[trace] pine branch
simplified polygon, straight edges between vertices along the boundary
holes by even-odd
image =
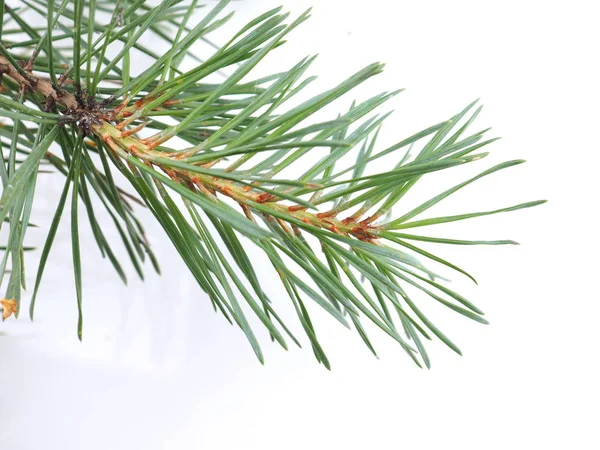
[[[18,315],[24,283],[24,241],[33,205],[37,176],[49,165],[66,179],[42,252],[30,306],[33,315],[42,277],[67,200],[71,197],[71,228],[79,339],[83,336],[84,313],[79,234],[81,210],[85,211],[99,249],[126,283],[127,273],[97,221],[91,198],[97,196],[111,218],[136,271],[141,278],[146,258],[159,270],[142,225],[135,215],[134,203],[145,204],[162,226],[197,282],[224,317],[241,328],[262,363],[262,349],[246,315],[251,311],[279,345],[301,344],[281,318],[262,286],[272,281],[259,279],[247,250],[256,247],[266,254],[287,293],[318,361],[331,367],[309,314],[313,301],[344,326],[354,327],[371,352],[376,353],[361,319],[366,319],[397,342],[418,365],[431,366],[422,338],[431,339],[431,333],[459,354],[459,348],[426,317],[417,304],[428,298],[476,322],[487,323],[480,309],[443,284],[444,280],[420,262],[420,257],[475,279],[463,269],[420,247],[420,242],[461,245],[515,245],[515,241],[453,239],[407,233],[403,230],[528,208],[544,202],[538,201],[488,211],[422,219],[422,214],[457,191],[486,176],[524,162],[519,160],[499,164],[445,191],[411,210],[402,212],[403,199],[424,176],[475,162],[488,155],[480,150],[495,140],[485,138],[485,130],[467,134],[481,108],[474,102],[453,117],[377,152],[377,136],[387,116],[373,113],[398,92],[378,94],[330,120],[315,122],[315,114],[382,71],[382,64],[372,64],[326,92],[286,108],[314,78],[304,77],[314,58],[305,58],[289,70],[251,81],[252,70],[270,53],[282,46],[289,33],[309,18],[309,10],[290,23],[279,7],[256,17],[204,60],[194,54],[191,47],[228,21],[227,0],[199,13],[197,3],[166,0],[151,8],[139,0],[133,2],[100,0],[68,2],[29,0],[22,2],[47,25],[38,29],[23,19],[22,11],[4,6],[0,34],[0,115],[9,119],[0,130],[2,194],[0,201],[1,224],[9,227],[8,240],[0,267],[0,282],[11,264],[3,316]],[[381,158],[394,162],[390,171],[372,174],[372,163]],[[146,45],[148,38],[165,42],[170,48],[161,56]],[[131,62],[141,53],[154,62],[134,73]],[[114,171],[120,172],[137,195],[116,185]],[[191,70],[180,69],[186,57],[195,63]],[[230,72],[221,83],[210,83],[206,80]],[[301,173],[299,161],[312,160],[312,166]]]

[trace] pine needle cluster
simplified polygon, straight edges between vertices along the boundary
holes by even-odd
[[[227,320],[241,328],[261,362],[264,354],[247,316],[254,315],[281,347],[301,343],[277,313],[277,303],[266,296],[264,283],[281,282],[318,361],[330,365],[309,314],[313,302],[346,327],[355,329],[372,353],[376,353],[362,321],[368,321],[392,338],[419,365],[431,365],[423,341],[436,337],[458,353],[458,348],[420,309],[419,302],[433,301],[479,323],[487,323],[480,309],[458,293],[422,263],[430,260],[472,278],[466,271],[420,247],[422,242],[463,245],[514,243],[510,241],[468,241],[412,234],[415,229],[526,208],[543,203],[538,201],[493,210],[423,218],[424,213],[459,190],[484,177],[524,162],[519,160],[498,164],[409,210],[400,202],[425,175],[478,161],[488,154],[481,150],[493,141],[482,131],[469,131],[481,108],[474,102],[447,120],[381,149],[377,135],[387,115],[376,111],[398,92],[385,92],[358,103],[326,121],[315,120],[316,114],[383,70],[380,63],[371,64],[325,92],[300,101],[302,92],[314,78],[305,76],[314,58],[305,58],[283,72],[255,79],[252,70],[272,51],[283,45],[289,34],[309,18],[309,11],[292,20],[279,8],[260,14],[202,60],[192,47],[228,21],[227,0],[208,8],[195,1],[165,0],[151,7],[143,0],[23,0],[17,9],[0,0],[0,56],[1,176],[0,222],[8,231],[0,268],[0,279],[6,278],[5,311],[18,313],[25,284],[25,244],[39,173],[49,166],[64,185],[52,222],[42,226],[47,230],[28,312],[33,317],[42,278],[59,224],[70,221],[79,339],[83,332],[83,304],[79,217],[86,215],[99,249],[125,282],[128,275],[97,219],[98,214],[109,214],[134,267],[141,278],[146,260],[160,270],[135,208],[146,207],[158,221],[202,290]],[[274,268],[273,279],[263,280],[257,274],[247,249],[262,250]],[[168,43],[169,50],[159,55],[145,43],[148,37]],[[372,163],[383,157],[394,163],[383,173],[371,173]],[[26,12],[41,17],[46,25],[37,28],[24,19]],[[152,62],[142,69],[132,70],[132,63],[142,55]],[[228,73],[219,83],[206,81],[218,73]],[[192,70],[181,69],[186,61],[193,61]],[[118,186],[116,179],[125,179],[130,186]],[[95,210],[99,200],[106,211]]]

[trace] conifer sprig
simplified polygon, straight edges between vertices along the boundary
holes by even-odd
[[[482,107],[474,102],[454,116],[381,150],[376,141],[386,115],[375,111],[398,92],[381,93],[328,120],[316,121],[314,115],[382,71],[382,64],[373,63],[322,94],[297,102],[303,90],[314,78],[304,76],[315,58],[306,58],[284,72],[253,80],[251,71],[309,17],[309,10],[292,20],[279,7],[256,17],[221,46],[213,45],[207,34],[228,22],[227,0],[209,8],[192,1],[166,0],[151,8],[144,0],[80,0],[72,1],[23,0],[23,7],[13,9],[0,0],[0,74],[1,78],[0,115],[6,119],[0,133],[2,144],[0,218],[10,232],[0,268],[1,279],[9,275],[5,298],[18,313],[25,284],[24,261],[25,241],[39,173],[49,166],[64,176],[64,187],[41,254],[29,310],[32,319],[46,263],[66,205],[69,200],[79,339],[83,331],[83,296],[79,232],[81,212],[86,215],[99,249],[126,283],[126,272],[98,222],[97,215],[108,213],[140,278],[147,258],[159,270],[142,224],[135,215],[136,203],[145,205],[156,217],[201,288],[224,316],[243,330],[261,363],[264,355],[246,315],[254,315],[282,347],[301,343],[277,314],[278,302],[269,299],[256,272],[247,249],[262,249],[287,293],[317,359],[330,367],[309,314],[313,301],[344,326],[355,329],[371,351],[376,353],[361,320],[366,319],[394,339],[418,365],[431,365],[422,340],[436,337],[460,354],[459,348],[419,309],[419,302],[433,301],[477,322],[486,323],[482,310],[448,287],[421,260],[443,265],[474,280],[468,272],[420,247],[422,242],[460,245],[515,244],[509,240],[487,241],[458,240],[421,235],[405,230],[532,207],[542,200],[499,209],[423,219],[423,213],[467,185],[496,172],[522,163],[521,159],[496,165],[407,211],[402,209],[402,200],[424,175],[476,162],[488,154],[481,149],[495,140],[469,129]],[[373,173],[368,169],[380,157],[395,164],[387,172]],[[191,49],[199,41],[212,45],[211,53],[203,60]],[[147,43],[150,38],[168,43],[169,50],[159,55]],[[43,27],[31,26],[24,13],[41,16]],[[151,61],[143,70],[131,63],[143,56]],[[117,172],[129,182],[129,188],[116,185]],[[97,197],[107,211],[94,210],[93,198]],[[220,82],[211,81],[217,74],[229,74]],[[191,70],[181,68],[188,59],[194,63]]]

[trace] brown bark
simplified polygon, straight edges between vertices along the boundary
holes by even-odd
[[[79,106],[77,101],[74,95],[64,90],[57,91],[49,80],[44,79],[31,74],[27,77],[23,76],[5,57],[0,56],[0,66],[4,75],[9,77],[20,85],[39,93],[46,99],[50,98],[55,102],[69,109],[76,110]]]

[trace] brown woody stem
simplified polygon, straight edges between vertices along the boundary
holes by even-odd
[[[16,82],[21,86],[38,93],[42,95],[46,100],[50,99],[68,109],[76,110],[79,106],[77,101],[74,95],[66,91],[57,91],[50,81],[43,79],[32,74],[28,77],[23,76],[16,68],[12,66],[8,60],[4,57],[0,55],[0,64],[4,69],[4,74]]]
[[[156,143],[138,139],[134,136],[145,124],[127,130],[123,130],[129,123],[126,119],[116,125],[109,123],[117,118],[124,118],[133,114],[137,105],[128,106],[123,104],[113,110],[113,114],[97,114],[97,123],[91,126],[90,131],[104,141],[106,145],[121,157],[126,158],[130,155],[138,158],[150,165],[156,166],[173,179],[183,184],[197,186],[201,192],[218,193],[230,198],[240,204],[250,221],[252,211],[264,214],[264,211],[258,211],[256,206],[261,205],[280,215],[286,215],[312,226],[329,230],[334,233],[353,237],[368,242],[374,242],[377,238],[377,228],[366,221],[360,222],[354,218],[342,220],[336,218],[335,212],[313,213],[303,206],[282,204],[280,199],[273,195],[248,188],[228,180],[164,166],[155,162],[156,158],[179,159],[179,152],[167,153],[155,150]],[[51,101],[64,107],[69,111],[76,111],[82,108],[75,95],[61,89],[57,89],[48,81],[31,74],[29,77],[25,77],[4,58],[0,55],[0,65],[4,74],[12,79],[25,89],[41,94],[46,101]],[[290,231],[279,218],[278,221],[284,230]]]

